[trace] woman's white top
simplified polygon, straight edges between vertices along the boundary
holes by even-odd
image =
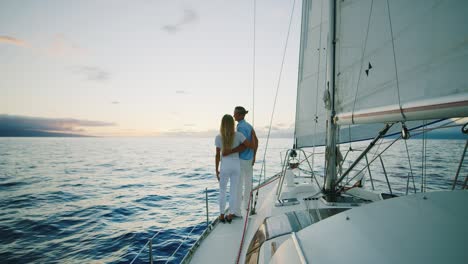
[[[231,149],[232,149],[238,146],[247,139],[245,137],[242,133],[238,132],[235,132],[234,140]],[[221,149],[222,151],[222,139],[221,135],[217,135],[215,139],[215,145],[216,147]],[[237,152],[223,157],[221,152],[221,158],[224,159],[239,159],[239,153]]]

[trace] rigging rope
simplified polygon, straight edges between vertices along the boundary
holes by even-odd
[[[422,144],[422,154],[421,163],[422,161],[421,170],[422,168],[421,175],[421,192],[425,192],[425,186],[426,160],[426,143],[427,138],[426,136],[425,125],[423,128],[422,137],[423,135]],[[424,126],[426,122],[427,121],[423,121]]]
[[[387,144],[387,142],[383,142],[385,138],[386,137],[383,137],[375,144],[377,147],[372,156],[372,160],[377,157],[377,154],[380,148],[383,144]],[[366,167],[368,168],[369,174],[370,176],[370,164],[368,161],[367,154],[366,157],[365,155],[366,159],[367,166],[363,167],[365,168],[359,173],[356,176],[360,174]],[[366,173],[364,172],[362,177],[361,180],[365,178]],[[361,185],[364,186],[365,182],[363,181],[362,180]],[[345,185],[351,181],[351,180],[355,178],[354,176],[352,179],[348,181]],[[374,189],[373,181],[372,183],[371,181],[372,188]],[[372,181],[372,179],[370,180]]]
[[[407,140],[404,140],[406,151],[408,159],[410,170],[410,172],[413,184],[414,192],[415,194],[416,192],[416,187],[414,178],[414,174],[413,173],[411,161],[408,148],[407,144]],[[407,186],[406,194],[408,194],[408,183]],[[408,176],[408,182],[409,180],[409,174]]]
[[[254,0],[253,3],[254,6],[253,11],[253,60],[252,87],[252,126],[255,127],[255,80],[256,74],[255,70],[256,64],[256,0]]]
[[[254,190],[257,189],[257,193],[259,189],[262,188],[278,179],[279,179],[280,173],[279,173],[275,175],[268,181],[270,182],[266,182],[258,186],[257,187],[251,191],[249,198],[248,206],[246,210],[246,214],[244,222],[243,231],[237,256],[236,261],[235,263],[238,264],[240,260],[241,253],[243,248],[244,241],[248,223],[250,221],[248,221],[250,213],[250,207],[251,203],[250,199],[252,199],[253,195],[252,196]]]
[[[353,104],[351,119],[352,124],[354,124],[354,115],[356,102],[359,89],[360,80],[361,80],[362,71],[364,60],[365,53],[367,45],[368,38],[370,25],[371,18],[373,7],[373,3],[374,1],[372,0],[370,7],[369,15],[368,20],[366,33],[363,50],[362,51],[360,68],[358,78],[355,96]]]
[[[289,24],[286,39],[284,47],[282,59],[279,75],[276,88],[276,92],[271,116],[270,121],[267,137],[264,153],[262,163],[261,173],[264,172],[263,175],[266,179],[265,165],[266,153],[268,148],[269,140],[271,132],[273,118],[276,106],[277,99],[283,70],[286,52],[288,46],[288,42],[292,23],[296,0],[294,0],[293,3],[289,21]],[[259,190],[257,190],[253,208],[252,209],[254,212],[257,203],[258,195]],[[260,184],[262,177],[262,173],[259,178],[259,182]]]
[[[321,57],[322,41],[322,37],[323,15],[323,1],[321,1],[320,28],[319,40],[318,51],[317,77],[316,88],[315,104],[314,131],[314,135],[317,135],[318,117],[318,107],[319,103],[318,102],[319,98],[318,93],[319,95],[319,80]],[[315,161],[316,136],[314,136],[313,139],[313,145],[312,164],[312,168],[314,167]],[[324,77],[325,81],[326,83],[326,77],[325,79]]]
[[[392,141],[381,153],[380,153],[369,162],[369,165],[368,165],[363,168],[356,174],[344,184],[342,186],[338,191],[341,192],[349,182],[350,182],[363,171],[379,157],[388,149],[396,142],[400,139],[401,139],[401,136]]]
[[[360,170],[352,177],[344,183],[338,191],[342,191],[345,187],[347,185],[354,179],[359,175],[368,167],[387,150],[396,142],[401,139],[401,136],[389,142],[383,142],[384,138],[380,138],[380,143],[377,143],[377,148],[370,162]],[[427,128],[421,132],[413,134],[413,138],[414,137],[432,130],[442,129],[452,127],[458,127],[462,125],[449,125],[463,118],[459,118],[457,119],[452,119],[445,123],[439,125],[439,126],[431,128]],[[435,124],[443,121],[444,119],[426,123],[425,126]],[[427,174],[425,170],[424,175],[425,173],[424,191],[426,189]],[[386,144],[390,144],[384,148],[380,153],[378,151],[381,146]],[[424,158],[425,167],[427,167],[426,160],[426,155]],[[421,131],[418,129],[414,129],[413,131]],[[415,189],[415,184],[413,181],[414,187]],[[427,145],[425,147],[427,150]],[[407,156],[409,157],[409,152]],[[426,168],[423,169],[426,170]]]
[[[252,78],[252,127],[255,127],[255,80],[256,74],[255,70],[256,66],[256,0],[254,0],[253,3],[253,66],[252,71],[253,69]],[[250,190],[251,189],[252,191],[254,182],[252,178]],[[263,169],[263,162],[262,164],[261,173]],[[258,146],[258,141],[257,143],[257,148]],[[250,207],[250,203],[249,201],[249,205]]]
[[[390,12],[390,8],[389,1],[387,0],[387,6],[389,22],[390,30],[392,45],[393,52],[394,66],[395,70],[396,84],[398,99],[398,103],[400,111],[401,117],[402,115],[403,120],[406,120],[406,118],[403,112],[403,110],[401,104],[399,82],[398,72],[397,65],[395,49],[394,40],[393,30],[391,17]]]

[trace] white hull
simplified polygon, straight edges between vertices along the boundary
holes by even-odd
[[[250,263],[465,263],[467,255],[465,247],[468,243],[468,232],[465,225],[468,220],[468,191],[444,191],[418,194],[382,200],[382,196],[360,188],[352,189],[347,192],[374,201],[361,204],[329,204],[320,199],[303,199],[313,196],[320,198],[319,191],[315,184],[310,184],[310,179],[299,179],[304,182],[291,188],[284,183],[280,199],[296,197],[300,204],[279,207],[275,206],[278,179],[260,190],[256,214],[249,217],[241,251],[241,241],[246,217],[233,220],[232,224],[217,224],[212,231],[199,245],[190,259],[190,263],[236,263],[240,251],[239,263],[246,263],[249,246],[260,226],[267,220],[267,240],[261,243],[260,250],[251,258],[259,261]],[[301,219],[302,212],[310,212],[309,219]],[[295,215],[298,220],[296,224],[291,224],[291,215]],[[331,212],[337,209],[346,212]]]

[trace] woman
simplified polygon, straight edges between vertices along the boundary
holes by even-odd
[[[236,206],[236,197],[238,193],[237,187],[240,176],[240,162],[238,153],[233,153],[222,157],[222,161],[221,158],[221,153],[230,151],[241,144],[243,144],[248,147],[252,147],[250,142],[245,137],[243,134],[235,131],[234,120],[232,116],[228,114],[225,114],[222,119],[220,129],[220,134],[216,136],[215,140],[216,150],[216,174],[220,187],[219,199],[220,215],[219,220],[225,224],[226,219],[230,224],[235,213],[240,214],[240,212],[231,211],[238,206]],[[230,181],[230,194],[229,205],[230,211],[227,217],[224,215],[226,203],[226,190],[228,181]],[[219,165],[221,160],[221,168],[219,170]]]

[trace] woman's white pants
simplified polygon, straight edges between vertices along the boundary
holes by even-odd
[[[237,200],[238,192],[238,183],[240,176],[240,163],[239,159],[226,159],[226,158],[221,161],[219,188],[220,186],[219,200],[219,204],[220,214],[224,214],[226,205],[226,194],[227,184],[229,180],[230,182],[229,213],[232,214],[240,215],[241,212],[234,211],[239,207],[237,204],[238,198]]]

